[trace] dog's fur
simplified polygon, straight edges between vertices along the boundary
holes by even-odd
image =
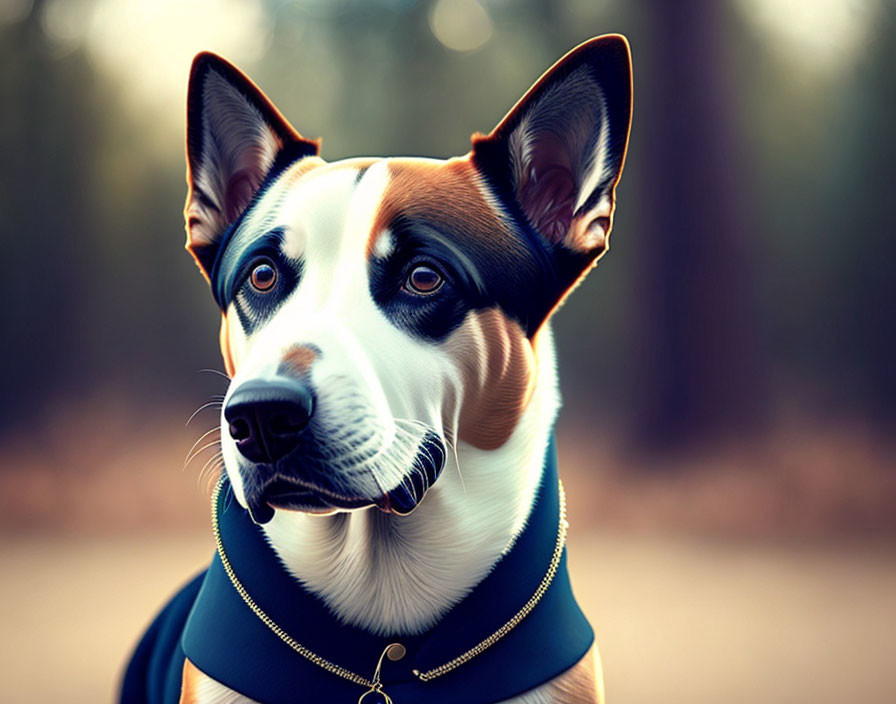
[[[513,544],[532,506],[551,430],[560,404],[549,315],[606,250],[630,122],[630,68],[628,47],[623,37],[608,35],[579,46],[544,75],[490,135],[476,135],[469,155],[445,161],[413,158],[357,159],[326,163],[317,156],[317,143],[302,138],[248,79],[217,56],[202,54],[194,62],[189,96],[187,246],[208,279],[228,251],[275,233],[263,260],[276,268],[278,278],[271,292],[260,292],[244,281],[248,270],[235,266],[232,290],[217,293],[223,309],[220,342],[231,383],[224,406],[244,382],[286,377],[302,380],[314,393],[314,412],[305,443],[259,480],[260,467],[243,457],[222,416],[223,461],[237,500],[257,517],[284,566],[343,621],[381,635],[417,634],[429,628],[478,583]],[[553,681],[513,700],[516,704],[592,703],[603,699],[595,649],[576,666]],[[200,704],[249,702],[186,663],[181,702]],[[278,504],[270,517],[265,490],[274,479],[293,483],[315,498]],[[436,271],[441,282],[432,293],[413,289],[409,273],[420,265]],[[399,516],[393,496],[406,487],[417,506]]]

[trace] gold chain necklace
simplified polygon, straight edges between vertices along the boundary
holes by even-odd
[[[380,677],[380,670],[384,656],[395,662],[404,657],[406,650],[400,643],[389,644],[380,656],[372,678],[368,679],[337,665],[318,655],[297,641],[287,633],[256,603],[238,578],[226,553],[219,529],[218,502],[224,483],[224,475],[216,485],[212,498],[212,522],[216,549],[224,569],[236,591],[251,611],[282,641],[297,653],[319,667],[340,677],[367,688],[357,703],[361,704],[369,695],[380,695],[382,704],[392,704],[391,698],[384,692]],[[426,671],[413,670],[413,674],[421,681],[426,682],[448,673],[459,667],[486,650],[510,632],[535,608],[550,586],[557,572],[565,544],[568,527],[566,516],[566,497],[562,482],[559,482],[559,521],[555,547],[547,570],[535,592],[516,614],[489,636],[459,656],[439,666]]]

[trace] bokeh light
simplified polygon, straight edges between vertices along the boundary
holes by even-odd
[[[22,20],[29,14],[33,4],[33,0],[0,0],[0,26],[8,24],[13,24]]]
[[[797,63],[799,69],[817,72],[831,72],[847,68],[854,53],[867,38],[870,25],[880,0],[788,0],[782,3],[778,0],[737,0],[741,11],[768,36],[768,45],[776,52]]]
[[[62,49],[84,45],[95,68],[116,80],[134,108],[151,111],[153,116],[180,117],[185,98],[186,77],[192,57],[202,50],[215,51],[238,63],[250,64],[261,59],[269,46],[272,32],[272,20],[261,4],[247,0],[197,0],[189,2],[174,0],[50,0],[43,8],[42,25],[48,37]]]
[[[493,35],[493,24],[485,7],[475,0],[437,0],[430,13],[430,26],[435,37],[446,47],[455,51],[464,52],[475,50],[486,44]]]

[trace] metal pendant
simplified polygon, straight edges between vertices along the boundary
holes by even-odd
[[[382,690],[382,686],[378,683],[369,690],[363,694],[358,700],[358,704],[393,704],[391,698]]]
[[[383,658],[386,657],[391,661],[396,662],[402,659],[406,654],[406,649],[401,643],[392,643],[387,646],[379,657],[372,681],[370,689],[359,697],[358,704],[393,704],[392,700],[383,690],[383,686],[380,680],[380,675]]]

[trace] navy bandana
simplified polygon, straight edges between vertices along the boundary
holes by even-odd
[[[240,581],[261,609],[300,644],[333,663],[370,680],[386,646],[396,641],[406,647],[406,655],[395,663],[384,657],[381,672],[382,688],[395,704],[484,704],[503,701],[549,681],[581,660],[593,642],[593,632],[572,595],[564,552],[554,579],[536,607],[512,630],[486,650],[453,671],[425,682],[414,676],[414,669],[424,672],[449,662],[498,630],[533,596],[545,575],[555,549],[559,517],[559,494],[554,440],[549,445],[538,495],[524,530],[488,576],[430,630],[418,636],[380,637],[339,622],[319,599],[305,589],[283,567],[261,531],[226,490],[219,493],[219,526],[226,553]],[[290,704],[313,701],[354,704],[367,689],[311,663],[280,640],[247,606],[233,586],[217,553],[207,571],[188,584],[164,609],[141,642],[125,676],[122,703],[175,704],[179,701],[182,665],[186,656],[205,674],[236,691],[265,704]]]

